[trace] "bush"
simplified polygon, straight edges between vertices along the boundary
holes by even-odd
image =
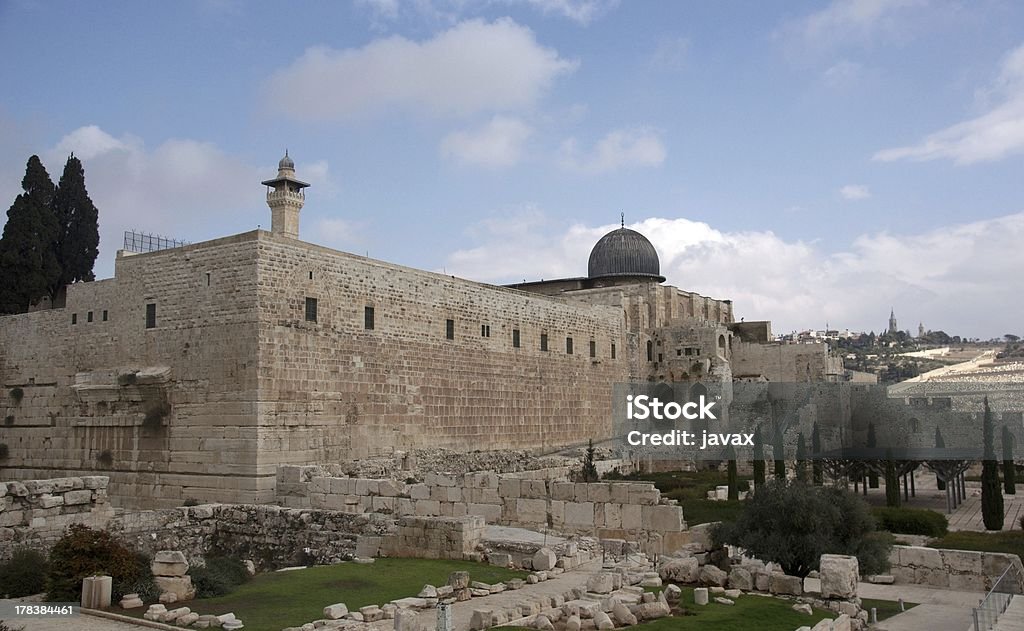
[[[47,561],[45,555],[35,550],[24,548],[15,550],[10,560],[0,566],[0,597],[15,598],[44,592],[46,584],[46,569]]]
[[[24,392],[22,388],[16,387],[10,390],[9,394],[10,398],[14,401],[15,405],[20,404],[24,396]]]
[[[907,508],[879,507],[872,510],[878,529],[894,533],[920,535],[932,537],[941,537],[946,535],[948,531],[948,519],[943,515],[932,510]]]
[[[244,563],[239,559],[227,557],[211,557],[207,559],[204,567],[193,567],[188,572],[196,589],[196,595],[200,598],[206,598],[220,596],[230,593],[242,584],[248,581],[250,577]]]
[[[108,531],[96,530],[77,524],[69,527],[66,533],[54,546],[50,553],[47,575],[47,598],[52,601],[80,601],[81,580],[88,576],[103,574],[111,576],[113,580],[112,598],[115,602],[126,593],[136,591],[135,586],[153,580],[149,567],[149,559],[144,555],[136,553],[117,540]]]
[[[855,494],[843,489],[815,486],[800,482],[769,481],[742,504],[743,509],[734,523],[723,523],[712,530],[712,538],[717,545],[729,544],[745,548],[750,555],[768,562],[779,563],[787,574],[801,577],[818,568],[820,556],[825,553],[855,555],[863,572],[882,573],[887,569],[891,539],[877,533],[868,505]]]
[[[0,443],[0,460],[8,459],[9,455],[9,446],[5,443]]]

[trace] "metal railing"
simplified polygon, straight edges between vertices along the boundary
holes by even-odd
[[[1012,562],[995,581],[992,588],[980,602],[978,607],[973,609],[974,631],[990,631],[994,629],[999,616],[1006,611],[1014,595],[1021,594],[1021,570]]]
[[[188,244],[188,242],[152,234],[133,231],[124,231],[124,245],[123,249],[135,253],[144,253],[180,247]]]

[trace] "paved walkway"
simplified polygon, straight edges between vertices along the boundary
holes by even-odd
[[[1012,599],[1008,608],[999,618],[995,627],[995,631],[1024,631],[1024,597],[1017,596]]]
[[[860,583],[858,589],[858,594],[861,598],[878,599],[895,601],[901,598],[906,602],[918,603],[919,605],[879,623],[876,628],[885,631],[966,631],[972,623],[972,609],[977,606],[984,593],[978,592],[965,592],[914,585],[879,585]]]
[[[73,616],[37,618],[33,617],[6,618],[5,623],[15,629],[22,628],[26,631],[153,631],[152,627],[125,623],[118,621],[90,615],[77,614]],[[18,600],[0,600],[4,605],[31,604]]]

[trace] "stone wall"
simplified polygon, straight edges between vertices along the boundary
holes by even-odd
[[[115,513],[107,500],[108,479],[104,476],[86,476],[53,479],[0,482],[0,560],[7,560],[18,546],[47,550],[61,537],[67,527],[73,524],[80,524],[95,528],[105,528]]]
[[[400,557],[458,559],[463,560],[475,559],[476,549],[483,539],[485,524],[483,517],[471,515],[461,517],[446,518],[405,516],[398,520],[397,530],[394,534],[383,539],[380,551],[384,556]]]
[[[992,588],[994,581],[1012,564],[1017,566],[1020,571],[1017,576],[1024,577],[1024,568],[1018,555],[1008,554],[927,548],[915,546],[894,546],[890,558],[891,567],[890,571],[897,584],[916,584],[947,588],[955,590],[984,592]],[[1018,594],[1024,593],[1024,584],[1018,583]]]
[[[613,482],[577,483],[523,478],[486,472],[468,473],[460,476],[428,474],[423,483],[409,484],[392,480],[316,477],[304,479],[303,467],[282,467],[279,475],[278,502],[286,506],[305,507],[353,512],[377,512],[394,515],[460,517],[466,515],[481,515],[487,523],[532,528],[550,528],[563,533],[583,533],[635,540],[638,535],[679,533],[685,529],[681,507],[672,503],[664,503],[654,484],[639,482]]]
[[[732,375],[738,379],[750,379],[764,377],[770,382],[781,383],[791,383],[825,381],[839,381],[844,374],[842,358],[831,353],[827,344],[809,344],[747,343],[734,338],[731,351],[731,363]]]

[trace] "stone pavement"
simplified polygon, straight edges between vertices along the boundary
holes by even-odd
[[[15,629],[20,627],[27,631],[154,631],[151,627],[125,623],[119,621],[88,615],[79,614],[74,616],[64,617],[32,618],[12,618],[5,620],[6,624]],[[27,604],[20,601],[1,601],[7,603]]]
[[[985,530],[982,519],[981,510],[980,488],[972,488],[972,484],[976,485],[980,484],[967,482],[967,497],[963,503],[953,514],[949,516],[950,530],[981,531]],[[1021,528],[1020,519],[1024,514],[1024,488],[1015,495],[1004,495],[1004,508],[1005,512],[1003,530],[1017,530]]]
[[[1008,608],[999,618],[994,628],[994,631],[1024,631],[1024,597],[1017,596],[1012,599]]]
[[[860,583],[858,587],[858,595],[862,598],[878,599],[895,601],[901,598],[906,602],[918,603],[918,606],[879,623],[876,628],[881,631],[966,631],[972,623],[972,610],[986,594],[979,592],[966,592],[915,585],[879,585]]]

